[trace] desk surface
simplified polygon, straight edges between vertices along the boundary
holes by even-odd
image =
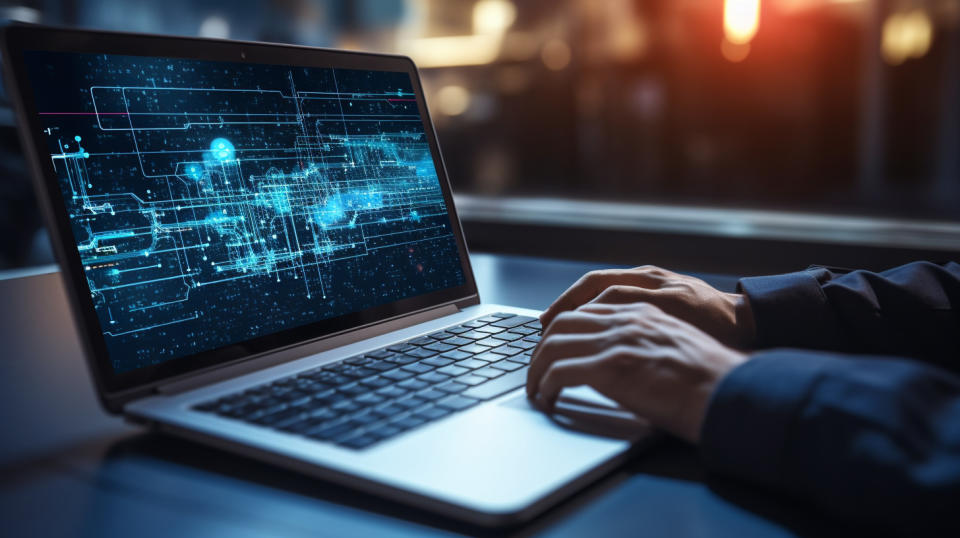
[[[0,343],[0,424],[4,431],[0,447],[0,524],[8,536],[147,536],[244,535],[295,536],[338,535],[371,536],[481,534],[485,531],[351,490],[186,441],[138,429],[104,413],[97,404],[66,306],[59,274],[49,273],[0,281]],[[708,536],[821,534],[829,525],[792,502],[731,483],[705,481],[695,448],[666,440],[524,527],[506,530],[521,535],[575,536],[594,535]],[[483,301],[541,309],[584,272],[598,268],[596,264],[474,254],[473,263]],[[700,275],[721,289],[731,289],[736,281],[732,277]]]

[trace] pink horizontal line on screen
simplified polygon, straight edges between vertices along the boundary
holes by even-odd
[[[126,112],[68,112],[40,112],[39,115],[127,115],[129,114]]]

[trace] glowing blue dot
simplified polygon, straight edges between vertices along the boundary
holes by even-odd
[[[202,171],[199,165],[192,163],[186,166],[186,176],[194,180],[200,180],[202,177]]]
[[[210,150],[214,158],[223,161],[229,160],[233,158],[235,153],[235,147],[230,141],[224,138],[216,138],[211,143]]]
[[[90,156],[91,155],[87,152],[84,152],[83,155],[84,158],[89,158]]]
[[[74,137],[74,139],[76,142],[80,142],[81,141],[81,137],[78,135]]]

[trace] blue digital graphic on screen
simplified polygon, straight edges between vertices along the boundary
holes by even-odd
[[[406,73],[294,67],[125,56],[35,52],[26,55],[36,102],[85,273],[115,371],[119,373],[425,293],[462,285],[465,281],[453,232],[410,80]]]

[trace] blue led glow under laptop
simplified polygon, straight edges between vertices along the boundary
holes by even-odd
[[[407,58],[273,45],[14,26],[3,33],[6,79],[17,108],[23,137],[98,391],[106,409],[157,428],[477,522],[498,523],[532,516],[625,456],[631,442],[568,431],[528,406],[520,388],[541,329],[533,311],[480,304],[448,182],[415,67]]]

